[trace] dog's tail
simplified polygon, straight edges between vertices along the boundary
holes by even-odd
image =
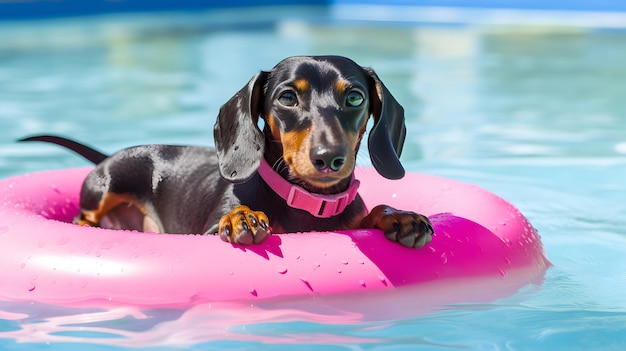
[[[94,164],[98,164],[105,160],[109,156],[102,153],[92,148],[72,140],[61,137],[56,136],[44,135],[38,135],[17,140],[20,142],[36,141],[52,143],[66,148],[78,154]]]

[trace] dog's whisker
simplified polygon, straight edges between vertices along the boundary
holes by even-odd
[[[288,169],[288,165],[286,161],[284,160],[284,156],[282,156],[276,160],[272,166],[272,170],[273,169],[278,173],[289,170]]]

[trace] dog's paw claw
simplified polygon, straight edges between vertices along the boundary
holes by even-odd
[[[388,206],[380,205],[373,209],[361,222],[361,226],[365,228],[374,228],[382,230],[384,234],[389,240],[397,242],[406,247],[413,248],[420,248],[429,243],[432,239],[434,232],[432,225],[427,217],[410,211],[400,211]]]
[[[235,244],[246,245],[259,244],[266,240],[271,234],[271,230],[267,216],[263,212],[257,211],[252,211],[249,207],[241,205],[236,207],[228,214],[222,217],[219,224],[218,234],[223,241]]]

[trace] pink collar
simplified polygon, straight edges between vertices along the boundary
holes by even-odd
[[[290,183],[273,170],[263,157],[258,172],[261,177],[270,187],[276,193],[285,200],[290,207],[301,209],[306,211],[319,218],[329,218],[343,212],[347,206],[355,200],[360,182],[353,177],[350,185],[347,191],[341,193],[328,195],[317,194],[311,193],[297,185]]]

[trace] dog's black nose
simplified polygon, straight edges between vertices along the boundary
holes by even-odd
[[[345,162],[346,158],[346,153],[344,148],[338,146],[334,147],[318,146],[311,149],[310,154],[310,158],[312,163],[316,169],[322,172],[335,172],[340,170],[343,166]]]

